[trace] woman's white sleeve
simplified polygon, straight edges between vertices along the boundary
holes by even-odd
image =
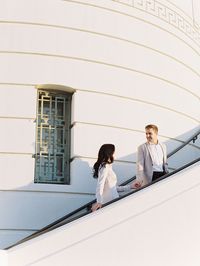
[[[108,174],[108,168],[105,164],[105,167],[103,167],[99,170],[98,177],[97,185],[96,190],[96,195],[97,203],[101,203],[102,205],[103,201],[103,194],[105,182]]]
[[[131,190],[131,185],[126,185],[124,186],[117,186],[117,191],[120,192],[126,192]]]

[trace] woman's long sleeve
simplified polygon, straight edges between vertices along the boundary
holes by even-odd
[[[103,194],[105,182],[108,174],[108,166],[106,165],[104,166],[99,170],[98,177],[97,185],[96,190],[96,195],[97,203],[101,203],[102,205],[103,201]]]
[[[117,191],[120,192],[127,192],[131,190],[131,185],[126,185],[124,186],[117,186]]]

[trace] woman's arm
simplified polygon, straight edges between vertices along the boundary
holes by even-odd
[[[132,189],[131,185],[127,185],[123,186],[117,186],[117,191],[119,192],[123,192],[130,191]]]
[[[97,185],[96,190],[96,197],[97,203],[98,203],[102,204],[103,202],[103,193],[106,179],[107,179],[108,174],[108,170],[109,166],[107,164],[104,166],[99,170],[98,177]]]
[[[127,192],[131,190],[132,189],[136,189],[140,187],[136,185],[136,182],[132,182],[131,184],[123,186],[117,186],[117,191],[120,192]]]
[[[102,204],[96,202],[96,203],[93,204],[91,209],[92,211],[93,212],[102,207]]]

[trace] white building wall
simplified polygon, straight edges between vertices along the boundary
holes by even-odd
[[[193,0],[193,9],[194,25],[199,29],[200,27],[200,2],[197,0]]]
[[[160,139],[167,144],[169,152],[184,142],[199,128],[200,110],[199,106],[200,94],[199,86],[200,76],[200,33],[193,23],[192,2],[188,0],[180,1],[151,1],[105,0],[97,1],[91,0],[69,1],[28,1],[22,0],[15,2],[8,0],[0,3],[0,34],[3,38],[0,43],[0,127],[0,161],[1,171],[0,180],[1,198],[5,200],[1,208],[4,218],[0,223],[0,235],[4,235],[7,229],[18,239],[18,235],[34,231],[94,197],[95,181],[92,177],[91,170],[101,144],[112,141],[116,146],[116,162],[114,166],[120,181],[125,180],[135,174],[136,149],[139,144],[145,141],[144,126],[152,122],[159,126]],[[36,113],[36,88],[41,84],[50,84],[45,86],[56,89],[58,85],[75,89],[72,100],[71,159],[71,185],[54,185],[34,184],[35,123]],[[199,156],[199,141],[178,157],[170,160],[170,167],[177,168],[182,163]],[[10,211],[20,205],[18,213]]]

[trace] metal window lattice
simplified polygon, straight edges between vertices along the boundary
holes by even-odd
[[[48,91],[44,91],[40,90],[38,93],[37,122],[36,143],[36,153],[35,157],[36,161],[35,174],[35,182],[44,183],[50,183],[65,184],[69,182],[69,137],[70,115],[70,96],[67,94],[59,94]]]

